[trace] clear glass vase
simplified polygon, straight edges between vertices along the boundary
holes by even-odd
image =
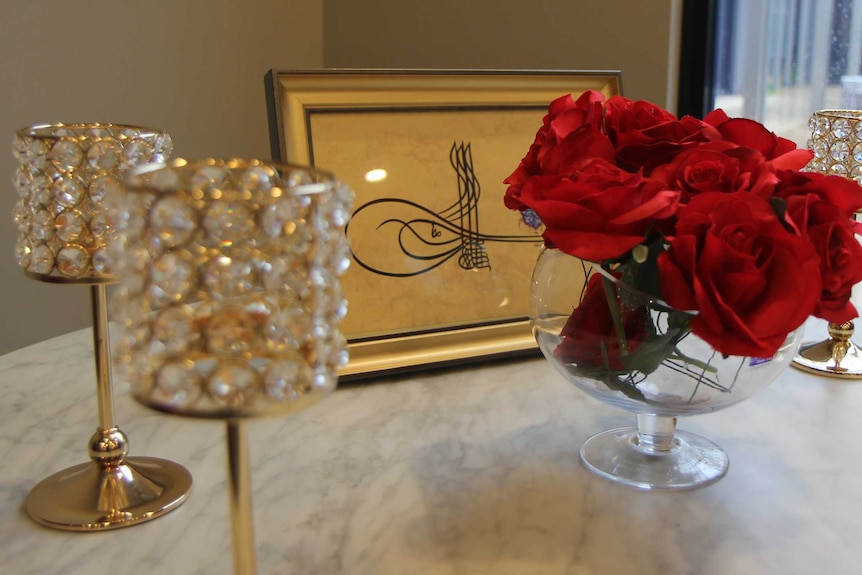
[[[637,414],[637,426],[606,431],[592,437],[581,447],[581,459],[591,471],[610,480],[643,489],[686,489],[708,484],[725,476],[729,458],[721,448],[703,437],[676,429],[677,417],[713,412],[751,397],[771,383],[792,361],[800,342],[799,330],[790,334],[773,358],[724,356],[690,331],[691,313],[672,309],[657,299],[637,291],[603,269],[554,249],[544,249],[538,259],[532,278],[531,327],[542,352],[560,374],[595,399]]]

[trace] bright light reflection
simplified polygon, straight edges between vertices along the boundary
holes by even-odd
[[[384,169],[377,168],[379,169],[373,169],[367,172],[364,177],[367,182],[378,182],[384,180],[388,175],[387,171]]]
[[[499,307],[506,307],[509,303],[509,299],[510,298],[506,297],[500,302]]]

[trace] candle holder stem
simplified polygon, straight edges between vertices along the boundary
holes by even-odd
[[[244,424],[241,419],[226,419],[226,430],[228,454],[228,466],[234,564],[235,575],[253,575],[256,571],[254,541],[254,536],[248,449]]]
[[[100,429],[105,430],[116,428],[114,416],[114,406],[112,384],[110,368],[110,354],[108,339],[107,304],[106,285],[101,283],[90,286],[94,349],[96,373],[98,416]]]
[[[99,424],[89,443],[88,450],[91,461],[61,471],[43,480],[33,488],[27,498],[25,506],[28,513],[35,521],[53,528],[77,531],[92,531],[124,527],[159,517],[177,507],[188,497],[193,479],[185,468],[171,461],[149,457],[128,457],[128,437],[115,425],[113,393],[111,379],[106,303],[106,287],[103,282],[90,285],[92,308],[94,352],[96,369],[98,416]]]

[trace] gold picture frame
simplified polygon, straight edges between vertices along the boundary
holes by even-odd
[[[349,343],[350,362],[342,371],[342,378],[355,379],[405,370],[537,352],[527,317],[530,275],[541,244],[540,234],[503,206],[504,178],[514,170],[530,146],[552,99],[570,93],[576,96],[592,88],[608,96],[621,93],[621,74],[617,71],[270,70],[265,79],[272,157],[278,161],[315,166],[330,170],[357,192],[354,214],[347,228],[354,260],[341,282],[351,308],[342,327]]]

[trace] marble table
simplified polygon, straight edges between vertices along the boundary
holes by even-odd
[[[818,377],[790,369],[762,393],[723,412],[681,420],[680,427],[710,437],[731,455],[730,473],[713,486],[685,492],[643,492],[608,482],[589,473],[578,461],[581,442],[600,430],[634,423],[632,416],[600,404],[561,379],[543,359],[531,358],[449,370],[425,372],[344,387],[313,408],[294,416],[249,422],[258,571],[263,574],[322,574],[379,575],[560,574],[835,575],[860,573],[859,545],[862,529],[862,384]],[[95,387],[90,335],[85,329],[0,357],[0,574],[89,574],[108,571],[127,574],[230,574],[232,569],[223,423],[189,420],[152,413],[133,402],[121,384],[116,385],[117,421],[131,439],[131,454],[168,458],[186,465],[194,477],[194,493],[180,509],[149,523],[101,533],[70,533],[42,528],[27,518],[21,503],[35,482],[65,467],[86,461],[85,444],[96,425]]]

